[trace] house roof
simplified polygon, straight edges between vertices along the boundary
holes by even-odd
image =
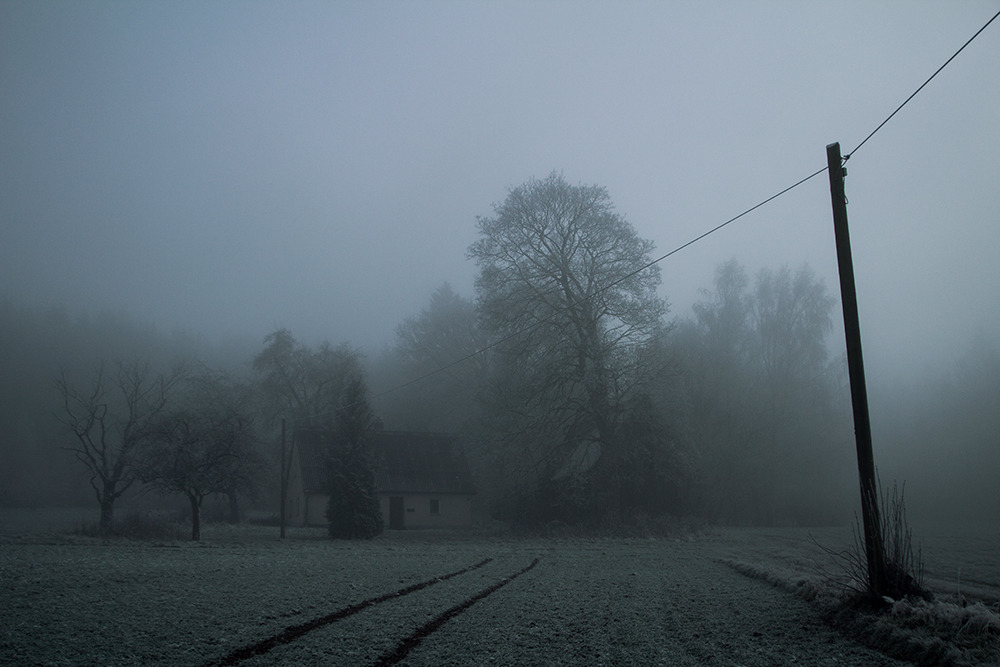
[[[381,493],[403,494],[408,493],[475,494],[476,489],[466,460],[452,435],[395,431],[377,431],[372,434],[372,447],[375,465],[375,481],[377,490]],[[304,484],[306,492],[323,492],[326,464],[326,453],[329,448],[338,446],[332,432],[298,429],[295,433],[295,444],[299,451]]]

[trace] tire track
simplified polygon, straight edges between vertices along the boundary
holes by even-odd
[[[413,633],[399,642],[392,650],[384,654],[374,663],[373,667],[389,667],[400,662],[428,636],[437,630],[446,622],[464,611],[480,600],[490,595],[532,569],[539,563],[537,556],[529,565],[511,575],[484,589],[457,605],[453,606],[419,628]]]
[[[253,657],[264,654],[277,647],[291,642],[314,630],[331,624],[360,612],[374,605],[405,596],[435,584],[481,568],[491,562],[493,558],[487,558],[479,562],[459,570],[423,581],[400,589],[353,604],[331,613],[304,623],[287,627],[281,632],[258,642],[236,649],[217,662],[208,663],[207,667],[224,667],[231,666]]]

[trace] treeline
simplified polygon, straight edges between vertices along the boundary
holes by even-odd
[[[210,346],[183,334],[164,336],[123,316],[71,317],[62,309],[39,311],[0,301],[0,326],[5,333],[0,360],[2,396],[0,403],[0,506],[57,506],[91,504],[98,519],[95,529],[104,535],[115,531],[116,510],[125,500],[130,506],[162,507],[165,498],[180,497],[189,509],[192,539],[199,539],[203,502],[215,498],[234,522],[249,503],[277,515],[280,421],[285,418],[293,427],[323,429],[346,437],[350,465],[330,460],[331,468],[354,485],[367,483],[367,537],[381,530],[377,501],[362,439],[355,436],[371,429],[374,418],[367,406],[362,354],[346,345],[310,348],[297,342],[288,330],[278,330],[266,337],[262,347]],[[341,506],[355,502],[356,497],[340,495]],[[356,527],[347,526],[348,536],[360,536]],[[343,484],[331,484],[332,499]]]
[[[842,365],[828,358],[827,345],[835,301],[808,268],[759,271],[753,281],[734,259],[719,267],[714,291],[705,290],[691,317],[674,319],[634,353],[633,370],[615,382],[614,441],[599,441],[597,431],[569,430],[567,413],[575,404],[569,398],[557,413],[530,388],[522,389],[521,367],[505,361],[502,345],[468,357],[488,343],[473,300],[458,295],[446,284],[434,292],[426,309],[397,328],[397,346],[372,366],[375,410],[395,427],[460,432],[494,517],[521,523],[586,523],[610,525],[648,521],[666,515],[697,515],[715,522],[753,524],[835,524],[849,519],[857,485],[848,391]],[[598,464],[609,446],[621,447],[612,467]],[[438,368],[464,357],[464,361],[435,373]],[[525,369],[531,381],[537,369]],[[559,374],[545,379],[557,383]]]
[[[883,481],[897,479],[906,483],[905,491],[911,517],[947,522],[995,522],[1000,519],[1000,342],[995,336],[980,332],[956,352],[957,360],[951,368],[941,371],[903,374],[889,382],[877,384],[870,392],[873,438],[884,465],[879,466]]]
[[[238,352],[232,348],[209,345],[195,337],[179,333],[165,335],[124,315],[107,313],[96,315],[71,312],[62,307],[34,308],[0,296],[0,472],[0,504],[22,506],[74,505],[94,500],[88,478],[64,447],[72,444],[74,437],[60,420],[64,410],[62,398],[57,390],[57,381],[64,376],[75,385],[91,378],[103,361],[111,370],[117,361],[138,361],[158,368],[165,368],[176,359],[212,358],[219,367],[229,368]]]
[[[830,336],[838,314],[834,296],[809,268],[771,267],[751,274],[734,259],[723,263],[689,316],[671,317],[649,241],[640,239],[600,187],[571,185],[555,174],[512,188],[491,216],[478,219],[479,238],[468,250],[479,271],[473,299],[442,285],[421,312],[399,324],[393,348],[368,359],[350,344],[307,346],[281,329],[258,342],[212,346],[190,335],[165,335],[121,316],[77,317],[0,300],[0,505],[62,505],[99,502],[106,522],[116,499],[152,488],[187,499],[195,534],[201,501],[218,496],[234,516],[248,503],[277,512],[280,425],[337,432],[346,444],[331,467],[331,516],[351,519],[335,529],[344,535],[369,536],[380,529],[363,435],[379,420],[389,429],[459,434],[480,487],[480,515],[535,527],[577,523],[597,528],[652,524],[664,517],[695,515],[715,522],[749,524],[813,524],[849,522],[858,491],[845,364]],[[1000,360],[996,346],[983,338],[948,378],[928,381],[926,393],[906,386],[873,408],[877,460],[887,479],[911,479],[909,499],[932,487],[962,516],[985,516],[995,506]],[[101,459],[102,436],[110,457]]]
[[[846,389],[841,367],[827,357],[836,301],[808,267],[765,269],[752,278],[734,259],[718,267],[714,290],[705,290],[691,317],[668,319],[669,306],[659,295],[660,275],[651,248],[615,210],[603,188],[571,185],[554,174],[512,189],[491,217],[478,219],[480,238],[468,252],[480,268],[475,301],[456,294],[447,284],[434,293],[426,310],[398,326],[395,351],[374,365],[375,410],[400,427],[461,432],[493,516],[524,524],[581,523],[599,527],[653,521],[665,515],[699,515],[714,521],[738,523],[823,523],[843,520],[851,508],[854,464]]]

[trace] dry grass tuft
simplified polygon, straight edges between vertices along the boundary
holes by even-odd
[[[887,579],[885,591],[877,592],[870,589],[865,540],[857,515],[853,527],[854,542],[849,548],[839,551],[832,550],[818,543],[813,542],[839,564],[844,577],[829,577],[830,582],[842,582],[850,605],[867,605],[881,607],[908,598],[930,600],[932,596],[924,583],[924,568],[920,547],[914,549],[911,530],[906,517],[904,491],[894,483],[890,494],[883,491],[881,495],[880,510],[881,519],[880,534]]]
[[[842,584],[829,577],[819,579],[786,576],[758,564],[723,559],[725,564],[747,576],[767,582],[812,603],[828,623],[850,637],[889,656],[921,665],[951,667],[1000,664],[1000,612],[980,602],[933,600],[928,597],[905,597],[877,609],[850,590],[846,594]]]

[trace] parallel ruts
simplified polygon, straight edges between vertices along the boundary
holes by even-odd
[[[230,666],[258,655],[263,655],[278,646],[287,644],[316,629],[333,623],[358,613],[374,605],[410,594],[432,585],[475,570],[484,566],[494,559],[487,558],[479,562],[459,570],[423,581],[346,607],[326,615],[301,624],[287,627],[281,632],[256,643],[234,650],[218,662],[209,663],[210,666]]]
[[[388,667],[396,664],[403,660],[411,650],[421,643],[423,639],[438,629],[447,621],[469,608],[476,602],[486,597],[532,569],[538,564],[539,559],[535,558],[528,566],[484,589],[457,605],[443,612],[436,617],[419,628],[409,636],[399,642],[394,649],[386,653],[374,663],[374,667]]]

